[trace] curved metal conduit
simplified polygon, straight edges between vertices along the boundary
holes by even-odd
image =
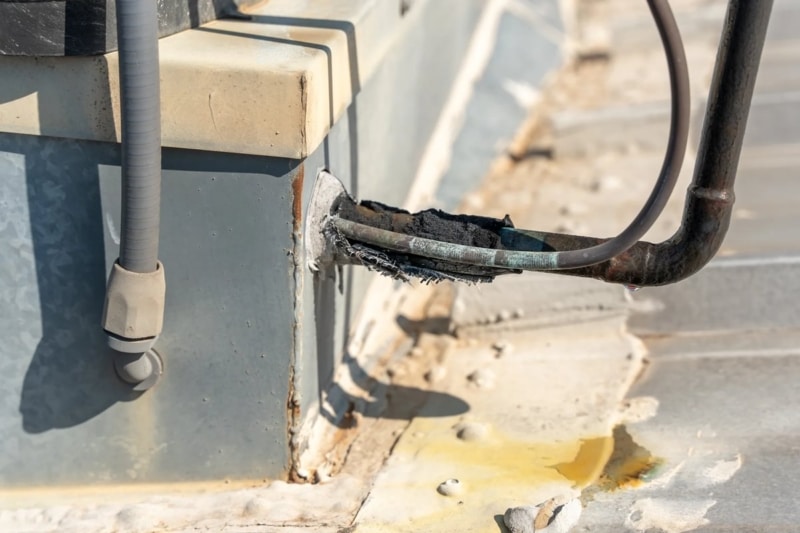
[[[502,230],[503,250],[463,246],[391,232],[335,217],[331,222],[347,238],[404,253],[466,264],[512,269],[552,271],[638,286],[667,284],[685,278],[703,267],[717,251],[727,230],[734,198],[732,189],[760,58],[773,0],[754,2],[743,0],[730,0],[717,58],[693,181],[689,189],[682,224],[676,235],[664,243],[628,242],[634,234],[638,240],[648,228],[643,222],[652,222],[650,214],[659,214],[666,198],[654,198],[669,188],[669,176],[681,165],[677,155],[686,145],[675,137],[682,132],[676,124],[682,109],[675,99],[689,95],[679,91],[680,81],[674,78],[685,65],[671,64],[673,99],[671,142],[659,182],[640,215],[621,235],[613,239],[605,239],[512,229]],[[669,59],[683,56],[674,49],[677,28],[672,28],[675,21],[665,1],[648,0],[657,24]]]
[[[158,3],[151,0],[116,0],[119,53],[119,67],[121,102],[122,199],[120,255],[109,277],[103,321],[103,326],[108,336],[110,346],[119,352],[114,364],[120,377],[141,390],[149,388],[161,372],[161,360],[151,349],[162,329],[165,291],[164,270],[158,259],[161,177],[160,89],[158,51]]]

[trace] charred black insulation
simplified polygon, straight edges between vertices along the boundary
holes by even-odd
[[[456,215],[433,209],[413,213],[369,200],[356,203],[352,198],[344,196],[338,201],[332,214],[340,218],[386,230],[448,243],[502,250],[501,229],[515,227],[508,216],[503,219],[471,215]],[[475,282],[489,282],[498,274],[522,272],[518,270],[505,270],[445,261],[401,253],[346,238],[330,223],[326,231],[341,253],[358,263],[388,276],[406,281],[413,277],[427,283],[448,280]]]

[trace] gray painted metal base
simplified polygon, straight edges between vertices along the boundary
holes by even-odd
[[[5,273],[3,308],[11,320],[4,334],[2,432],[5,436],[0,471],[4,486],[168,481],[280,475],[288,463],[285,399],[288,393],[292,346],[288,333],[294,326],[293,261],[275,250],[292,250],[292,184],[301,169],[297,162],[221,154],[164,150],[164,169],[161,260],[169,267],[165,328],[157,347],[168,368],[158,387],[141,395],[118,378],[113,367],[114,357],[99,326],[107,270],[117,257],[120,175],[118,146],[39,137],[0,135],[3,190],[10,207],[0,242]]]

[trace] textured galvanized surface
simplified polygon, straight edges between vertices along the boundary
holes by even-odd
[[[298,166],[291,161],[185,151],[165,151],[161,259],[168,275],[165,330],[157,345],[166,362],[166,372],[156,388],[136,399],[116,377],[99,323],[108,266],[116,259],[119,225],[119,155],[116,146],[2,134],[0,141],[5,178],[0,186],[5,202],[2,245],[3,285],[2,409],[0,419],[3,433],[0,480],[4,486],[193,480],[277,476],[287,467],[286,406],[293,320],[292,261],[285,251],[291,249],[291,179]]]

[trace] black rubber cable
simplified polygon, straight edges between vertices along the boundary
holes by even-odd
[[[654,188],[640,212],[629,225],[617,236],[597,245],[585,249],[554,251],[533,251],[501,250],[453,244],[384,230],[337,217],[332,219],[332,223],[342,235],[349,239],[403,253],[466,264],[526,270],[558,270],[584,267],[607,261],[629,249],[644,235],[661,214],[677,182],[687,147],[690,118],[690,89],[687,63],[679,29],[667,0],[648,0],[648,4],[662,41],[669,71],[671,95],[671,115],[669,139],[661,169]]]

